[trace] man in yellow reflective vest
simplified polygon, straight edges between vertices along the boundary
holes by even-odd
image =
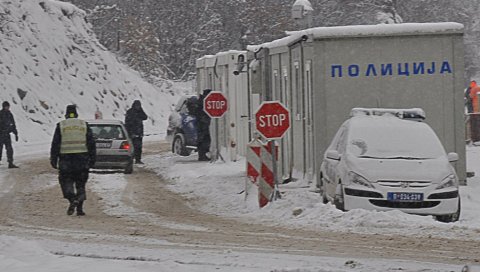
[[[75,105],[68,105],[66,111],[66,119],[57,124],[51,145],[50,160],[52,167],[59,170],[59,181],[63,195],[69,202],[67,214],[72,215],[76,211],[78,216],[86,215],[83,209],[83,204],[86,199],[86,195],[85,186],[88,179],[89,170],[95,163],[96,150],[95,141],[92,133],[86,122],[78,118],[78,116]]]

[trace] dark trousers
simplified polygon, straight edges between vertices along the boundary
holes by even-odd
[[[3,146],[5,145],[7,155],[7,159],[9,163],[13,163],[13,151],[10,134],[6,134],[8,135],[0,135],[0,162],[3,152]]]
[[[68,199],[71,202],[75,200],[82,202],[86,199],[86,189],[85,189],[89,174],[88,170],[77,172],[71,172],[59,171],[59,180],[64,198]]]
[[[201,130],[200,129],[198,136],[198,144],[197,146],[198,150],[198,154],[199,158],[206,158],[206,153],[209,152],[210,149],[211,139],[209,131],[207,129],[209,128]]]
[[[143,137],[136,137],[132,139],[134,150],[134,155],[136,162],[141,161],[142,154],[143,142]]]

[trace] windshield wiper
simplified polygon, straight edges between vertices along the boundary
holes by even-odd
[[[412,160],[424,160],[429,159],[431,158],[426,158],[414,157],[398,156],[397,157],[393,157],[383,158],[386,159],[397,159]]]
[[[379,159],[384,159],[386,158],[378,157],[364,155],[358,156],[360,158],[364,158]]]
[[[402,156],[392,157],[378,157],[362,155],[363,156],[359,156],[359,158],[364,158],[379,159],[383,159],[388,160],[397,159],[414,160],[424,160],[429,159],[431,158],[427,158],[411,157]]]

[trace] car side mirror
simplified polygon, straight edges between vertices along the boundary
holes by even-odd
[[[448,153],[447,157],[449,162],[455,162],[459,160],[459,157],[457,153],[451,152],[449,153]]]
[[[328,159],[337,160],[339,161],[341,157],[337,150],[328,150],[326,154],[326,156]]]

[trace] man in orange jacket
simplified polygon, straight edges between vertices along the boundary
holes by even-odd
[[[472,102],[473,108],[473,112],[479,112],[480,108],[479,109],[478,98],[478,94],[480,94],[480,88],[475,81],[472,81],[470,84],[470,97]]]

